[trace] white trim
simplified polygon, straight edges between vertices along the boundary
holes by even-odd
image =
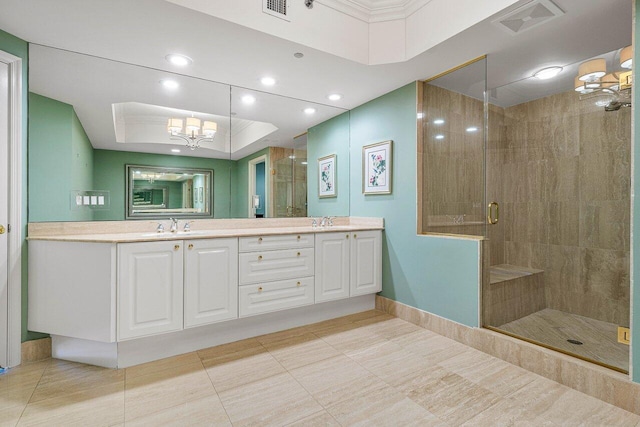
[[[265,153],[264,155],[251,159],[248,163],[248,218],[255,218],[255,213],[253,210],[252,200],[252,196],[255,192],[256,167],[255,166],[263,161],[265,164],[265,195],[264,199],[265,213],[265,217],[267,217],[268,196],[267,183],[267,156]]]
[[[406,19],[413,14],[428,4],[432,0],[386,0],[382,1],[360,0],[318,0],[318,3],[335,10],[367,23],[384,22],[388,21]]]
[[[8,235],[8,362],[9,367],[20,365],[21,360],[21,253],[23,240],[22,235],[22,84],[22,61],[19,57],[0,51],[0,60],[9,66],[9,136],[8,140],[9,180],[9,209],[8,216],[11,229]]]

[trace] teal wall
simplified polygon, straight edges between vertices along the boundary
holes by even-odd
[[[93,211],[86,209],[70,209],[70,194],[72,190],[91,190],[93,186],[93,148],[72,106],[31,92],[29,98],[29,217],[29,222],[50,221],[85,221],[93,219]]]
[[[416,84],[412,83],[354,109],[350,116],[351,151],[350,166],[350,216],[384,217],[385,227],[383,246],[383,290],[381,295],[469,326],[478,326],[479,308],[479,241],[455,239],[443,237],[417,235],[417,212],[416,205],[417,183],[417,169]],[[392,194],[386,195],[362,195],[362,146],[387,140],[393,140]]]
[[[226,160],[154,154],[105,150],[94,150],[94,190],[110,191],[111,204],[109,209],[94,211],[94,220],[125,220],[125,197],[126,187],[125,182],[126,174],[125,165],[130,164],[152,166],[213,169],[213,188],[214,218],[229,218],[230,213],[229,188],[233,162]]]
[[[633,137],[633,161],[632,166],[633,176],[632,178],[633,182],[632,187],[634,191],[632,195],[633,228],[632,237],[632,263],[631,267],[632,275],[632,288],[631,292],[632,298],[631,340],[632,344],[631,355],[631,372],[633,381],[640,383],[640,238],[636,237],[640,235],[640,198],[637,193],[640,188],[640,133],[638,130],[638,124],[640,124],[640,92],[637,87],[634,87],[633,94],[634,98],[633,100],[634,116],[632,133]],[[637,40],[640,35],[640,0],[636,0],[635,5],[635,28],[634,43],[635,49],[633,62],[634,68],[636,71],[638,67],[640,56]],[[635,76],[638,72],[634,71],[634,81],[636,81]]]
[[[0,30],[0,50],[4,51],[22,59],[22,151],[23,155],[22,164],[22,181],[23,185],[22,190],[22,230],[20,230],[22,237],[22,264],[21,269],[22,291],[22,341],[39,338],[46,335],[35,333],[31,333],[27,331],[27,314],[28,294],[27,290],[28,276],[28,247],[26,241],[28,218],[28,162],[27,164],[28,141],[28,43],[12,35]]]
[[[266,165],[269,164],[269,147],[252,154],[237,161],[235,165],[233,184],[231,191],[233,203],[232,217],[237,218],[248,218],[248,205],[249,201],[248,186],[248,163],[252,160],[266,154]],[[266,188],[269,188],[269,182],[270,175],[267,174]]]
[[[349,194],[354,188],[349,189],[350,182],[349,178],[350,132],[350,113],[346,112],[308,130],[307,149],[308,164],[307,168],[308,216],[349,216]],[[336,188],[337,198],[318,198],[318,159],[336,153]]]

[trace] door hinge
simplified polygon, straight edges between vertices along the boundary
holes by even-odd
[[[618,342],[620,343],[629,345],[630,343],[630,328],[618,326]]]

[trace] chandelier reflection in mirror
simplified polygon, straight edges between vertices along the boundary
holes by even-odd
[[[210,121],[204,121],[203,124],[199,118],[191,117],[186,119],[186,123],[183,130],[183,124],[184,120],[179,118],[169,118],[167,126],[167,130],[171,137],[171,139],[185,141],[188,148],[194,150],[200,147],[201,142],[213,142],[213,139],[217,131],[217,123]]]
[[[586,99],[593,100],[597,106],[604,107],[606,111],[616,111],[623,107],[631,107],[632,67],[633,50],[632,46],[628,46],[620,51],[620,67],[623,69],[607,73],[606,60],[602,58],[591,59],[580,64],[578,74],[575,79],[574,87],[575,91],[579,93],[582,99]]]

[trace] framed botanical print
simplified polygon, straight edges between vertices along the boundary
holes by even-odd
[[[319,197],[322,198],[337,197],[336,164],[337,157],[334,153],[333,155],[326,156],[318,159],[318,167]]]
[[[364,145],[362,153],[363,169],[363,192],[365,195],[372,194],[390,194],[392,190],[391,184],[392,170],[392,140],[382,142],[365,146]]]

